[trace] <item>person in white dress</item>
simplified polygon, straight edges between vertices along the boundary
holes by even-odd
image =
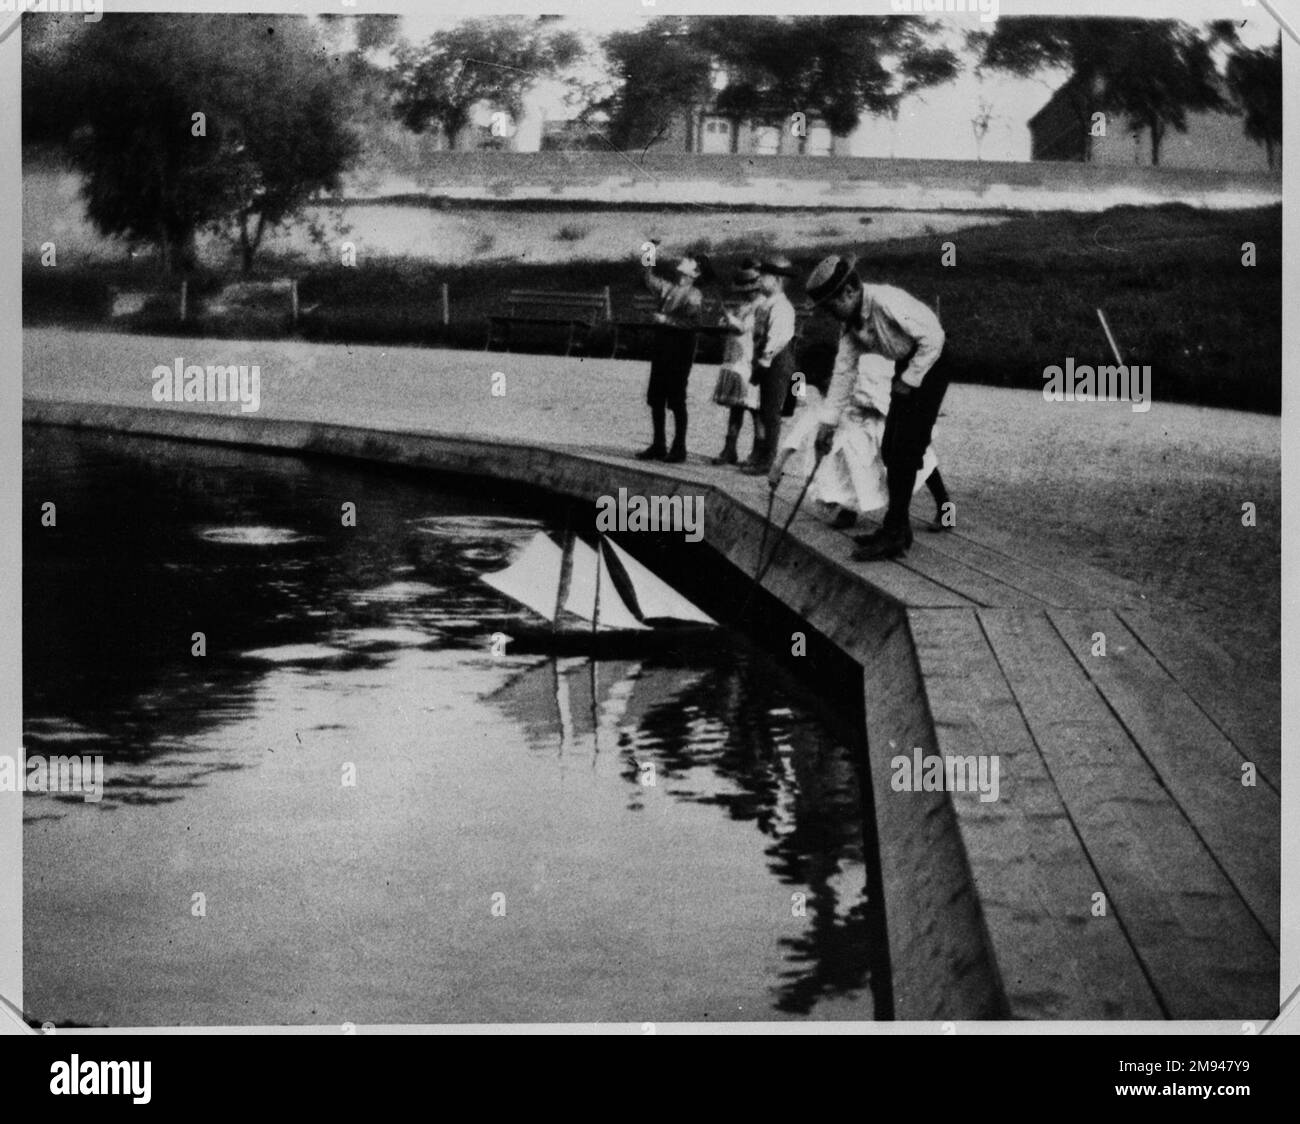
[[[728,421],[723,450],[713,461],[713,465],[736,465],[739,460],[737,446],[746,413],[752,418],[754,429],[754,443],[750,461],[762,452],[763,428],[759,412],[760,402],[760,386],[751,381],[754,356],[754,335],[757,310],[762,297],[758,270],[753,262],[743,262],[733,279],[732,294],[740,303],[723,310],[724,319],[731,330],[724,338],[724,353],[713,398],[714,402],[728,409]]]
[[[853,528],[859,515],[886,507],[889,501],[886,467],[881,455],[881,444],[889,409],[894,363],[882,356],[868,353],[859,357],[857,378],[845,416],[837,428],[831,448],[807,491],[809,499],[839,510],[831,525],[837,529]],[[784,434],[769,476],[772,487],[778,486],[787,463],[793,458],[795,473],[806,480],[816,464],[815,444],[824,409],[823,395],[810,385]],[[949,530],[952,521],[944,518],[948,497],[932,446],[926,449],[915,490],[927,485],[936,503],[936,516],[928,528],[937,531]]]

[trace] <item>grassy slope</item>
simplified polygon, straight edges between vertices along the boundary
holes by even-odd
[[[1281,207],[1237,212],[1205,212],[1178,205],[1151,209],[1119,208],[1097,216],[1062,214],[1022,216],[1003,225],[863,246],[862,275],[900,286],[941,307],[955,376],[964,381],[1041,389],[1043,369],[1073,356],[1079,364],[1111,362],[1095,309],[1104,308],[1128,363],[1151,365],[1154,398],[1271,411],[1281,410]],[[444,346],[482,347],[485,315],[497,307],[505,290],[515,287],[598,290],[610,285],[616,308],[626,307],[637,290],[637,270],[578,258],[562,264],[527,264],[501,259],[453,267],[422,259],[371,260],[353,269],[266,258],[257,265],[260,275],[299,275],[306,336],[356,342],[437,342]],[[156,283],[147,272],[109,265],[47,269],[29,263],[24,278],[24,315],[30,323],[102,323],[108,286]],[[831,326],[815,325],[802,365],[814,378],[830,359]],[[724,277],[752,247],[724,240],[687,247],[710,252]],[[807,271],[831,246],[778,246]],[[554,350],[559,337],[554,333],[518,334],[515,349]],[[450,284],[453,322],[445,331],[437,320],[439,283]],[[168,307],[156,313],[151,326],[175,332],[175,313]],[[220,277],[199,275],[191,284],[196,296],[218,285]],[[1242,244],[1249,241],[1257,246],[1258,266],[1242,266]],[[943,242],[956,245],[956,267],[941,265]],[[256,334],[257,325],[235,324],[231,334]]]

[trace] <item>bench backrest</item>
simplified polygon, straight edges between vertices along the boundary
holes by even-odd
[[[573,292],[523,289],[509,291],[505,302],[509,314],[535,313],[544,312],[593,319],[611,319],[611,314],[609,290],[602,292]]]
[[[216,296],[216,302],[225,305],[261,305],[271,298],[291,301],[295,282],[291,279],[276,279],[265,281],[247,281],[233,282],[224,286]]]

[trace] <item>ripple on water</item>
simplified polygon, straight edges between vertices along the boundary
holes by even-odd
[[[407,601],[442,592],[439,587],[416,581],[396,581],[373,589],[356,591],[351,596],[354,602],[398,602]]]
[[[314,644],[292,644],[252,650],[243,653],[244,658],[278,664],[305,663],[316,663],[337,660],[347,655],[344,650],[324,645]]]
[[[312,541],[317,541],[316,536],[305,535],[287,528],[258,525],[251,526],[231,526],[223,527],[209,526],[197,528],[195,533],[205,541],[228,545],[267,546],[286,545]]]
[[[413,647],[427,644],[437,639],[437,636],[418,630],[398,627],[388,628],[375,627],[355,629],[339,635],[338,640],[349,647],[363,649]]]
[[[535,532],[545,526],[540,520],[500,516],[469,516],[449,517],[435,516],[410,520],[411,524],[421,533],[434,536],[467,539],[489,538],[503,534]]]

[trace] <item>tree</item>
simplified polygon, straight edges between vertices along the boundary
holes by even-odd
[[[75,74],[66,75],[59,89],[79,88],[70,153],[83,175],[87,215],[101,232],[157,244],[167,270],[193,266],[195,235],[204,227],[222,231],[239,241],[243,268],[248,271],[266,230],[295,215],[318,191],[338,189],[339,177],[356,150],[356,140],[345,124],[345,97],[308,21],[300,16],[107,15],[81,44]]]
[[[1152,162],[1159,165],[1162,142],[1169,127],[1186,132],[1188,111],[1224,108],[1213,53],[1216,31],[1203,34],[1183,22],[1171,20],[1005,17],[999,20],[994,31],[975,33],[969,39],[981,52],[980,66],[1029,77],[1045,69],[1065,68],[1071,75],[1062,93],[1075,115],[1083,142],[1084,159],[1091,159],[1091,118],[1095,112],[1122,114],[1150,129]]]
[[[909,93],[953,79],[959,67],[955,53],[930,41],[937,25],[917,17],[781,17],[715,16],[658,19],[637,32],[613,34],[604,43],[620,84],[609,104],[614,141],[624,145],[646,143],[673,122],[704,106],[731,118],[783,125],[796,112],[824,120],[833,132],[844,136],[859,124],[863,113],[891,114]],[[715,73],[725,82],[715,93],[712,80]]]
[[[710,95],[711,61],[709,53],[688,34],[683,33],[682,20],[662,17],[633,32],[616,32],[603,41],[615,86],[612,95],[593,108],[608,115],[610,140],[618,148],[646,148],[701,104]]]
[[[1228,60],[1226,71],[1227,86],[1245,119],[1244,125],[1247,136],[1265,146],[1270,169],[1274,167],[1276,147],[1282,143],[1283,115],[1282,96],[1281,36],[1272,48],[1251,49],[1240,47]]]
[[[454,147],[477,102],[489,102],[517,117],[521,114],[524,93],[537,79],[553,76],[581,55],[581,42],[575,34],[552,30],[550,19],[530,20],[519,16],[467,20],[452,28],[434,33],[421,47],[399,44],[396,53],[394,109],[405,125],[419,134],[435,123],[443,128],[449,147]]]
[[[863,113],[893,115],[903,99],[918,90],[952,80],[960,70],[957,57],[949,48],[930,43],[936,25],[917,17],[749,17],[725,16],[699,18],[693,32],[727,72],[728,82],[717,98],[718,109],[734,117],[772,124],[785,122],[794,111],[824,120],[833,133],[844,136],[858,126]]]

